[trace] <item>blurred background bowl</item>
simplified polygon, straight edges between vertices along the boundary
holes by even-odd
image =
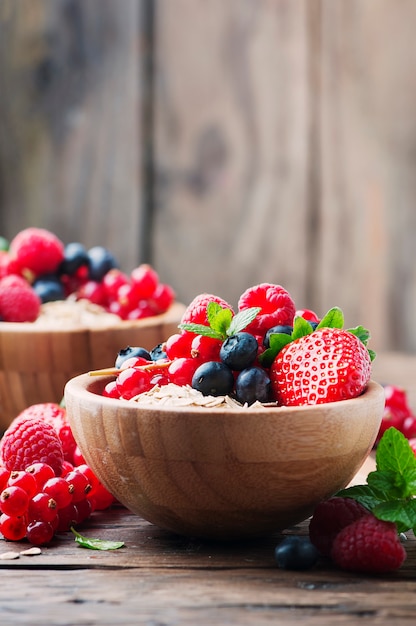
[[[2,433],[17,415],[28,406],[43,402],[61,402],[66,382],[79,374],[104,367],[113,367],[118,351],[128,346],[141,346],[150,350],[176,332],[185,306],[176,302],[166,313],[136,321],[121,321],[117,325],[92,327],[88,326],[47,327],[29,323],[16,323],[0,322],[0,429]]]
[[[159,527],[183,535],[224,540],[259,536],[284,529],[307,518],[319,501],[330,496],[350,482],[368,456],[376,437],[384,408],[384,389],[372,381],[365,393],[356,399],[315,406],[245,409],[178,407],[145,407],[134,402],[105,398],[100,395],[109,378],[85,374],[70,380],[65,389],[67,413],[74,435],[87,462],[103,483],[124,506]]]

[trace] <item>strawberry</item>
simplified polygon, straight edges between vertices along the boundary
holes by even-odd
[[[320,404],[357,397],[364,391],[370,379],[371,369],[371,360],[368,350],[362,341],[350,331],[339,328],[322,327],[287,344],[279,351],[271,366],[270,375],[273,393],[279,404],[289,406]]]
[[[406,552],[399,539],[396,525],[392,522],[382,521],[370,513],[353,522],[340,531],[334,540],[331,553],[331,557],[336,565],[342,569],[347,570],[371,573],[386,573],[396,570],[401,567],[406,558]]]

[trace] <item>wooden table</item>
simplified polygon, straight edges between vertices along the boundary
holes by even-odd
[[[337,570],[329,561],[322,561],[312,570],[300,572],[280,570],[274,562],[274,549],[282,536],[277,534],[262,540],[229,544],[210,543],[191,538],[178,537],[158,529],[120,506],[115,506],[109,511],[94,514],[79,530],[86,536],[125,541],[125,547],[109,553],[79,548],[70,532],[57,538],[37,556],[22,556],[15,560],[0,560],[0,623],[4,626],[89,626],[100,625],[193,626],[237,624],[259,626],[273,624],[285,625],[300,623],[310,626],[371,624],[400,626],[414,621],[416,614],[416,540],[410,532],[406,545],[408,557],[402,568],[392,575],[365,576]],[[374,379],[406,386],[413,401],[416,388],[416,357],[385,355],[374,369]],[[18,552],[28,547],[25,543],[7,543],[0,540],[0,553],[12,550]],[[307,533],[307,521],[297,527],[288,529],[287,533]]]

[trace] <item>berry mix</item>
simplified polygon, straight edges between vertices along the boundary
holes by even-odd
[[[0,320],[7,322],[33,322],[39,318],[43,304],[68,299],[88,301],[123,320],[136,320],[164,313],[174,301],[175,295],[171,286],[160,282],[157,272],[149,264],[142,264],[135,268],[128,275],[119,269],[117,260],[109,250],[102,246],[97,246],[87,249],[80,242],[71,242],[66,245],[53,233],[45,229],[30,227],[19,232],[9,243],[4,238],[0,238]]]
[[[33,545],[38,546],[50,543],[55,535],[65,532],[89,518],[93,512],[108,509],[114,502],[114,498],[101,483],[86,463],[74,439],[64,408],[54,403],[43,403],[30,406],[16,417],[4,434],[0,442],[0,532],[6,540],[15,541],[26,539]]]
[[[345,330],[342,311],[335,306],[321,319],[311,310],[297,310],[294,301],[286,289],[277,284],[263,283],[249,288],[240,296],[236,313],[225,300],[210,294],[199,294],[184,311],[178,331],[149,352],[140,347],[129,347],[120,351],[115,362],[116,378],[106,385],[103,394],[112,398],[135,399],[155,388],[167,385],[188,386],[206,396],[229,396],[242,406],[246,405],[275,403],[279,405],[292,406],[318,404],[353,398],[364,392],[370,379],[373,354],[367,347],[369,333],[362,327]]]

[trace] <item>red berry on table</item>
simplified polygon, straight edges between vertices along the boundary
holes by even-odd
[[[7,487],[13,486],[17,486],[22,488],[28,494],[29,498],[33,497],[38,490],[37,482],[34,476],[28,472],[23,470],[17,471],[12,471],[7,482]]]
[[[0,531],[4,538],[10,541],[19,541],[25,538],[26,534],[26,520],[24,516],[10,516],[3,513],[0,517]]]
[[[62,445],[58,435],[53,427],[39,418],[30,418],[26,419],[14,419],[4,434],[0,444],[0,455],[3,465],[10,470],[19,470],[26,469],[30,464],[39,462],[45,463],[51,466],[56,475],[60,475],[64,458]]]
[[[400,541],[396,526],[393,522],[388,522],[377,519],[373,514],[369,513],[350,524],[340,531],[334,540],[332,548],[331,556],[335,564],[342,569],[353,571],[371,573],[386,573],[394,571],[401,567],[406,558],[406,552]]]
[[[319,503],[316,507],[309,524],[309,536],[311,541],[323,556],[330,556],[334,539],[343,528],[364,515],[368,514],[368,510],[357,501],[351,498],[334,496]]]
[[[11,486],[5,488],[0,495],[0,510],[7,515],[16,517],[24,515],[26,513],[29,503],[29,497],[25,490],[17,486]]]
[[[272,327],[278,325],[292,325],[295,313],[295,304],[289,293],[282,286],[269,283],[262,283],[246,290],[239,298],[238,307],[240,311],[244,310],[251,307],[260,307],[261,309],[259,313],[256,317],[245,329],[249,333],[263,335]]]
[[[365,389],[370,379],[371,369],[371,361],[367,348],[361,340],[350,332],[342,329],[325,327],[317,330],[284,346],[277,355],[271,366],[270,373],[273,392],[276,399],[281,405],[294,406],[309,404],[318,404],[353,398],[361,394]]]
[[[46,521],[32,521],[27,525],[26,532],[26,536],[29,542],[34,545],[37,546],[48,544],[52,539],[54,535],[54,528],[50,522]]]
[[[34,322],[37,318],[39,314],[41,305],[41,300],[29,283],[24,278],[14,275],[10,275],[0,279],[0,319],[9,322]]]
[[[11,257],[15,259],[23,274],[28,272],[34,276],[38,276],[44,274],[52,274],[56,272],[64,257],[64,244],[56,235],[45,229],[33,227],[29,227],[19,232],[11,241],[9,251]]]
[[[38,490],[41,491],[43,488],[43,486],[48,479],[55,477],[55,473],[52,467],[46,463],[42,462],[35,462],[25,468],[25,471],[31,474],[35,478],[37,485]]]
[[[68,482],[65,475],[65,478],[61,477],[54,477],[47,480],[42,487],[42,491],[55,501],[58,509],[64,508],[71,503],[73,499],[71,490]]]
[[[28,506],[27,517],[29,521],[41,521],[52,522],[56,517],[58,513],[58,506],[56,501],[47,492],[38,492],[30,501]]]

